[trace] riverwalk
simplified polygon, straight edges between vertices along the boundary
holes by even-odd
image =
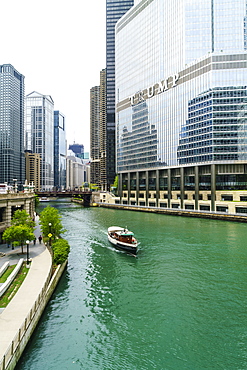
[[[42,242],[40,244],[38,240],[34,245],[33,241],[29,246],[29,258],[31,261],[28,274],[21,286],[6,308],[0,311],[0,370],[4,356],[18,335],[20,330],[38,298],[51,273],[52,259],[50,252]],[[26,258],[26,246],[24,249],[25,254],[22,254],[21,248],[17,248],[13,250],[5,244],[1,244],[0,249],[0,268],[6,261],[10,261],[10,265],[16,264],[20,258]],[[36,221],[37,225],[35,231],[37,239],[40,234],[40,230],[37,219]]]

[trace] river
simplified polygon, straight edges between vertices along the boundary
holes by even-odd
[[[68,266],[42,317],[40,322],[16,369],[27,370],[79,370],[133,370],[170,369],[175,370],[230,369],[247,369],[247,260],[246,233],[247,225],[240,223],[162,215],[100,208],[85,208],[65,201],[52,203],[61,211],[63,227],[67,230],[64,236],[69,242],[71,249]],[[141,243],[138,258],[113,250],[107,239],[107,228],[113,225],[126,226],[133,231]]]

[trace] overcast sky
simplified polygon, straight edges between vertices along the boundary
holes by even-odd
[[[25,76],[25,91],[26,95],[33,91],[52,96],[55,110],[59,110],[66,116],[68,145],[74,142],[84,144],[85,152],[90,150],[90,103],[89,96],[91,87],[99,84],[100,70],[105,68],[105,0],[44,0],[40,1],[26,0],[7,0],[1,2],[0,12],[1,16],[0,27],[1,42],[0,47],[0,64],[11,63],[18,72]]]

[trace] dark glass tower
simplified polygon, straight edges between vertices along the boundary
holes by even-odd
[[[19,73],[11,64],[0,65],[0,183],[7,182],[8,184],[12,184],[17,181],[18,185],[23,185],[25,180],[25,166],[24,143],[24,76]]]
[[[115,25],[118,20],[134,5],[134,0],[106,0],[106,168],[107,186],[110,191],[110,185],[113,184],[115,176]]]
[[[65,121],[65,117],[60,111],[56,110],[54,113],[54,185],[58,190],[62,190],[66,188],[66,161],[67,147],[66,138]]]

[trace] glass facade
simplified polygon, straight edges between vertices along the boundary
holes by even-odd
[[[247,161],[247,132],[246,128],[247,116],[247,64],[246,41],[246,0],[157,0],[143,0],[138,2],[117,22],[116,31],[116,121],[117,172],[122,173],[130,171],[195,164],[243,161]],[[176,188],[178,179],[174,179],[172,186]]]
[[[134,0],[106,0],[106,174],[108,189],[112,183],[113,184],[115,176],[115,27],[116,23],[130,8],[134,4]]]
[[[54,113],[54,185],[56,189],[61,190],[66,189],[66,158],[67,150],[66,137],[65,120],[65,116],[61,112],[56,110]]]
[[[12,185],[17,181],[18,185],[23,185],[25,181],[25,166],[24,143],[24,76],[19,73],[11,64],[5,64],[0,66],[0,183],[6,182]]]
[[[37,92],[33,92],[26,96],[26,106],[25,129],[25,149],[31,152],[40,154],[41,160],[41,190],[52,190],[54,185],[54,103],[51,96],[43,95]]]

